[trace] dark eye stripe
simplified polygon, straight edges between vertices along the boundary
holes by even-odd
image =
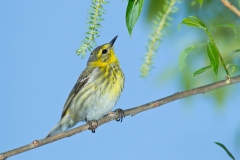
[[[103,49],[102,52],[102,54],[106,54],[107,53],[107,49]]]

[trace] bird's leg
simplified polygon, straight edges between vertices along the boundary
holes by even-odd
[[[98,121],[94,120],[86,122],[88,123],[89,127],[88,129],[92,131],[92,133],[95,133],[95,130],[98,126]]]

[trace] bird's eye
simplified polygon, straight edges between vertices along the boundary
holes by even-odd
[[[102,54],[106,54],[107,53],[107,49],[103,49],[102,52]]]

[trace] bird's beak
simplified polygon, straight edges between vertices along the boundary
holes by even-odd
[[[114,43],[116,40],[118,36],[119,35],[116,36],[111,40],[109,44],[110,44],[111,48],[114,44]]]

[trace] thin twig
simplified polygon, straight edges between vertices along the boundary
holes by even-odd
[[[166,97],[146,104],[136,107],[130,109],[124,110],[125,116],[129,116],[129,115],[133,116],[141,112],[158,107],[165,104],[173,101],[176,100],[187,97],[202,93],[205,93],[216,89],[222,87],[230,85],[235,83],[240,82],[240,74],[239,76],[233,77],[232,77],[230,82],[227,82],[230,80],[224,80],[214,83],[197,88],[181,92],[173,93],[175,94]],[[87,124],[83,125],[65,132],[63,132],[54,136],[47,138],[39,140],[35,140],[30,144],[11,150],[0,154],[0,160],[2,160],[14,155],[36,148],[41,146],[58,140],[64,138],[69,137],[76,134],[86,130],[88,130],[89,126],[90,125]],[[98,120],[98,126],[102,125],[118,118],[118,114],[117,113],[115,114],[111,114]]]
[[[239,17],[240,17],[240,11],[233,5],[227,0],[221,0],[222,3],[233,12]]]

